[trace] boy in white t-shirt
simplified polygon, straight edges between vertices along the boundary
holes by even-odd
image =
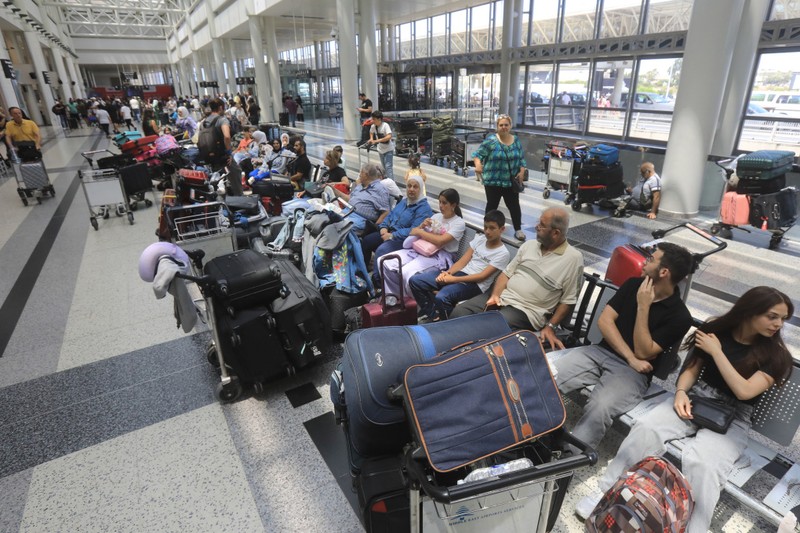
[[[455,306],[461,301],[467,300],[488,290],[499,272],[503,271],[510,261],[510,254],[500,239],[505,227],[505,216],[500,210],[494,210],[487,213],[484,218],[484,234],[476,236],[463,256],[447,270],[442,272],[424,272],[414,275],[409,281],[410,288],[418,305],[421,323],[446,319]]]
[[[366,142],[371,145],[376,143],[382,167],[383,166],[385,177],[394,180],[393,173],[393,155],[395,148],[392,131],[391,127],[385,122],[381,111],[374,111],[372,114],[373,123],[370,129],[370,139]]]

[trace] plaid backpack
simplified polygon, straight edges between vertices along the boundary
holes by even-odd
[[[669,461],[660,457],[651,456],[644,459],[624,472],[611,488],[607,491],[592,513],[586,521],[586,531],[592,533],[608,533],[651,532],[680,533],[684,532],[694,507],[694,499],[690,485],[681,472]]]

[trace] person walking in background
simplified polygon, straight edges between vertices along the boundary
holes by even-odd
[[[511,118],[507,115],[503,114],[498,116],[496,133],[488,136],[473,154],[477,179],[483,183],[487,200],[485,209],[485,213],[498,208],[501,197],[510,213],[515,232],[514,237],[520,241],[525,241],[526,236],[522,229],[521,211],[517,186],[522,186],[526,169],[526,164],[521,143],[517,137],[511,133]]]
[[[393,180],[393,156],[395,145],[391,127],[383,119],[383,114],[380,110],[372,112],[373,123],[370,129],[370,138],[367,142],[371,145],[376,145],[384,171],[384,177]]]
[[[288,112],[289,123],[292,127],[296,127],[297,113],[298,106],[296,101],[289,96],[287,96],[284,101],[284,106]]]

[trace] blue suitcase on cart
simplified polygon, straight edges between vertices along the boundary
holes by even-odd
[[[588,159],[596,161],[604,165],[609,166],[615,164],[619,159],[619,149],[613,146],[602,144],[598,144],[588,149]]]
[[[411,438],[402,405],[389,400],[387,393],[389,387],[400,382],[403,373],[409,366],[432,359],[438,354],[449,351],[461,345],[470,345],[511,333],[510,328],[499,312],[489,312],[425,325],[382,327],[358,330],[352,333],[346,338],[340,376],[335,370],[331,384],[331,397],[337,418],[346,422],[345,429],[351,450],[361,457],[372,457],[400,452]],[[351,465],[356,467],[354,459],[351,455]]]

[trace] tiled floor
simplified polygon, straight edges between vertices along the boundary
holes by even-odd
[[[206,330],[187,335],[175,327],[171,299],[156,300],[150,287],[137,276],[137,257],[155,238],[157,208],[139,208],[133,225],[112,215],[95,232],[89,224],[88,207],[75,172],[86,165],[78,152],[107,147],[108,140],[87,130],[69,138],[46,131],[45,160],[58,195],[24,208],[17,195],[14,178],[0,178],[0,347],[0,532],[183,532],[187,531],[360,532],[341,431],[334,425],[327,379],[341,352],[338,345],[315,366],[233,404],[221,405],[214,400],[215,371],[205,362]],[[720,312],[747,287],[756,284],[773,284],[800,302],[798,231],[792,231],[778,251],[767,250],[764,235],[737,235],[724,252],[706,259],[696,277],[688,305],[700,319]],[[670,225],[668,220],[612,219],[598,209],[573,214],[569,239],[583,251],[588,271],[603,272],[612,248],[619,243],[650,241],[650,231]],[[480,223],[483,190],[473,179],[456,176],[453,171],[427,166],[429,195],[452,185],[462,193],[468,221]],[[599,466],[577,472],[554,532],[579,532],[583,527],[571,513],[575,502],[595,487]],[[712,531],[737,532],[770,531],[769,526],[723,499]],[[524,224],[529,237],[543,207],[562,204],[557,193],[548,201],[541,199],[541,184],[533,180],[523,197]],[[313,127],[306,136],[312,156],[342,141],[336,128]],[[613,429],[600,447],[601,465],[609,460],[623,436]],[[784,330],[794,354],[800,353],[797,317]],[[705,245],[685,230],[671,238],[698,251]],[[351,170],[359,162],[355,147],[344,152]],[[797,440],[781,452],[798,459]],[[403,162],[397,159],[394,166],[399,176]],[[695,221],[708,227],[709,216]]]

